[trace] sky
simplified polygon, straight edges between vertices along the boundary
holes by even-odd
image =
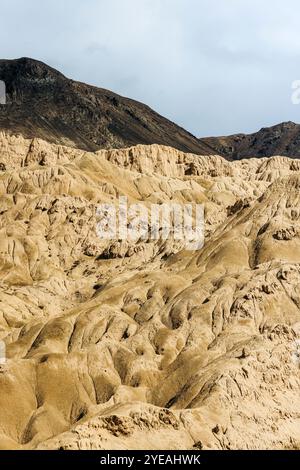
[[[98,86],[146,103],[161,114],[182,126],[197,136],[225,135],[241,132],[253,132],[263,127],[290,120],[300,123],[300,105],[293,104],[291,99],[293,82],[300,79],[300,1],[294,0],[178,0],[0,0],[0,58],[11,59],[21,57],[31,57],[47,63],[71,78]]]

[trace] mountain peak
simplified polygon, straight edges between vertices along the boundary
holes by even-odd
[[[238,160],[243,158],[256,157],[269,157],[278,155],[291,157],[300,158],[300,125],[291,121],[287,121],[268,127],[263,127],[257,132],[250,134],[237,134],[226,137],[215,137],[199,139],[204,143],[212,148],[214,152],[219,154],[230,160]]]
[[[0,107],[0,130],[19,133],[28,138],[38,137],[53,143],[69,145],[86,150],[97,150],[103,148],[116,148],[127,147],[138,144],[159,144],[173,147],[181,151],[199,154],[212,154],[211,149],[185,130],[157,113],[144,104],[120,96],[110,91],[70,80],[53,68],[39,61],[26,57],[13,60],[0,60],[0,80],[5,81],[7,94],[7,106]]]
[[[0,74],[2,78],[8,80],[6,81],[15,80],[22,78],[23,80],[28,78],[35,79],[45,79],[50,77],[55,78],[65,78],[62,74],[53,68],[42,62],[37,60],[26,57],[22,57],[22,58],[10,60],[0,59]]]
[[[269,127],[264,127],[260,129],[260,131],[264,130],[268,130],[271,131],[274,129],[286,129],[295,128],[298,124],[292,121],[284,121]]]

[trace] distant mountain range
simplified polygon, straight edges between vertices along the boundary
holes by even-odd
[[[0,105],[0,130],[21,134],[28,138],[38,137],[53,143],[67,145],[92,151],[104,148],[121,148],[139,144],[158,144],[170,146],[182,151],[203,155],[219,154],[230,160],[252,157],[265,157],[280,155],[300,158],[300,125],[292,122],[283,123],[264,129],[252,134],[239,134],[221,137],[197,138],[187,131],[160,115],[144,104],[118,95],[110,91],[92,86],[69,79],[59,72],[43,63],[29,58],[22,58],[14,60],[0,60],[0,80],[5,81],[7,94],[7,105]]]
[[[274,126],[262,129],[255,133],[251,134],[239,134],[222,137],[213,137],[200,139],[202,143],[207,145],[215,151],[215,153],[219,154],[230,160],[234,160],[252,157],[267,157],[280,155],[289,157],[300,158],[300,125],[293,122],[285,122]]]

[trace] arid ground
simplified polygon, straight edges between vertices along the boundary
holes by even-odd
[[[300,447],[300,402],[299,347],[300,321],[300,161],[287,157],[253,158],[230,162],[217,155],[200,156],[160,145],[139,145],[124,149],[91,152],[46,142],[36,138],[29,139],[2,131],[0,142],[0,340],[5,341],[7,361],[0,368],[0,449],[296,449]],[[127,196],[130,203],[141,202],[147,207],[165,202],[205,204],[205,244],[202,250],[189,251],[176,240],[101,240],[96,232],[98,204],[116,203],[120,195]]]

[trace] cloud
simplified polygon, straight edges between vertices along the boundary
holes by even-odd
[[[139,0],[27,0],[1,0],[0,57],[7,58],[29,56],[42,60],[57,68],[70,77],[109,89],[144,102],[197,135],[211,135],[253,131],[261,127],[285,120],[300,121],[300,108],[291,104],[291,83],[300,77],[298,67],[300,48],[300,31],[298,25],[300,5],[296,0],[267,0],[263,2],[255,0]]]

